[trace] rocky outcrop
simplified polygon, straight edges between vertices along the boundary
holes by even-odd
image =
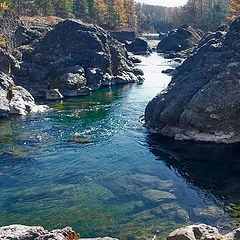
[[[239,240],[240,238],[240,229],[237,229],[225,235],[220,234],[218,229],[205,224],[200,224],[198,225],[192,225],[181,228],[176,230],[169,234],[169,236],[165,239],[168,240],[196,240],[200,239],[207,240]]]
[[[111,37],[112,37],[122,43],[125,44],[126,49],[130,52],[137,55],[146,55],[152,52],[152,51],[146,40],[143,38],[137,37],[135,33],[136,32],[126,31],[121,31],[119,32],[112,32],[110,33]]]
[[[40,97],[45,96],[47,91],[51,89],[58,89],[63,96],[78,96],[90,94],[90,92],[104,86],[118,84],[116,77],[125,78],[119,83],[139,82],[143,79],[133,74],[133,63],[128,56],[127,52],[123,45],[111,37],[108,32],[97,26],[85,24],[83,22],[75,20],[65,20],[56,24],[53,30],[47,32],[45,37],[41,39],[37,38],[38,43],[31,44],[23,48],[19,48],[22,54],[22,61],[20,65],[20,69],[15,73],[15,82],[24,87],[34,96]]]
[[[178,140],[190,140],[232,143],[240,141],[239,117],[240,107],[240,76],[239,72],[240,60],[240,17],[231,24],[229,31],[219,31],[215,33],[209,34],[202,39],[199,44],[193,55],[188,58],[177,68],[177,72],[166,89],[155,97],[147,106],[145,112],[145,121],[147,126],[161,134],[167,136],[172,137]]]
[[[6,117],[10,114],[27,115],[25,114],[32,113],[41,112],[45,111],[48,107],[41,105],[36,105],[33,97],[27,90],[20,86],[16,86],[14,83],[12,78],[1,72],[0,73],[0,118],[2,117]]]
[[[179,28],[172,31],[168,33],[168,35],[162,38],[157,47],[157,51],[162,53],[166,53],[169,58],[178,57],[186,57],[193,49],[201,39],[203,35],[201,31],[200,30],[196,30],[189,26],[184,25]]]
[[[136,33],[133,31],[120,31],[116,32],[111,32],[110,34],[112,38],[116,39],[120,42],[125,44],[126,43],[130,41],[131,42],[133,42],[136,38]]]
[[[135,41],[134,41],[130,43],[126,43],[126,48],[128,51],[134,53],[132,54],[141,55],[146,55],[151,53],[152,51],[147,42],[148,41],[146,41],[142,38],[136,38]]]
[[[69,227],[63,228],[65,229],[54,230],[50,232],[39,226],[33,226],[15,225],[11,225],[9,226],[1,227],[0,230],[0,239],[24,240],[38,240],[42,239],[47,240],[73,240],[78,239],[78,235]],[[118,240],[109,237],[106,237],[102,238],[90,238],[84,240]],[[80,239],[78,240],[82,240],[84,239]]]

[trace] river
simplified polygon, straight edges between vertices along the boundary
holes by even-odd
[[[18,224],[33,225],[41,225],[50,230],[70,226],[83,237],[111,236],[126,240],[164,239],[169,232],[181,226],[193,223],[205,223],[218,226],[223,230],[230,230],[238,225],[240,217],[240,166],[238,145],[222,145],[179,142],[150,133],[139,123],[139,118],[144,112],[146,104],[169,83],[170,77],[160,72],[165,69],[177,66],[175,62],[164,59],[161,55],[154,53],[147,57],[141,57],[142,63],[136,66],[144,71],[146,81],[141,85],[133,84],[97,90],[90,96],[78,98],[68,98],[63,101],[47,103],[53,109],[43,114],[20,117],[12,117],[7,120],[0,120],[0,225]],[[93,143],[83,144],[68,141],[77,136],[84,136],[91,139]]]

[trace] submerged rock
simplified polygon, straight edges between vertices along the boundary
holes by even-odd
[[[240,61],[239,45],[240,41],[240,18],[237,18],[230,26],[228,32],[222,32],[218,34],[213,34],[205,36],[200,42],[193,55],[189,57],[177,68],[177,72],[173,77],[167,88],[156,96],[147,106],[145,112],[145,119],[146,125],[161,134],[167,136],[172,137],[178,140],[191,140],[230,143],[240,142],[239,116],[240,106],[240,75],[239,71]]]
[[[92,141],[89,137],[81,136],[77,136],[73,137],[73,138],[69,140],[69,142],[80,143],[92,143]]]
[[[168,199],[176,199],[176,197],[171,193],[164,191],[162,191],[154,189],[148,189],[143,192],[143,196],[148,200],[152,202],[158,202]]]

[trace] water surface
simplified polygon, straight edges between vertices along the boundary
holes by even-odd
[[[47,103],[53,110],[43,114],[0,120],[0,225],[16,224],[41,225],[48,229],[70,226],[83,237],[112,236],[124,240],[141,239],[164,239],[168,233],[178,227],[188,224],[202,222],[220,227],[224,230],[230,230],[238,225],[240,213],[240,178],[239,145],[220,145],[183,142],[178,142],[149,133],[139,122],[139,118],[144,112],[145,106],[156,94],[167,86],[170,77],[161,73],[164,69],[177,66],[174,62],[165,59],[156,53],[148,57],[141,57],[143,61],[137,66],[145,72],[146,80],[142,86],[134,84],[98,90],[90,96],[78,98],[68,98],[61,102]],[[91,139],[93,143],[83,144],[68,141],[77,136],[83,136]]]

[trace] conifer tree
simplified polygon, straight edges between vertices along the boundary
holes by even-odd
[[[119,28],[123,27],[127,25],[127,21],[126,10],[125,5],[123,0],[115,0],[114,7],[114,9],[116,13],[116,24],[118,28]]]
[[[88,5],[87,0],[74,0],[73,5],[73,13],[74,13],[76,17],[83,18],[85,18],[88,14]]]

